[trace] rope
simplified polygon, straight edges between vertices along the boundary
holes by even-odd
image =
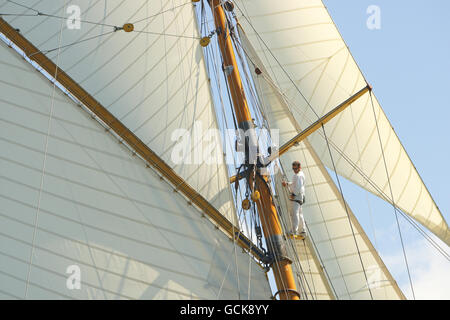
[[[333,292],[334,296],[337,300],[339,300],[339,296],[337,295],[336,288],[335,290],[332,280],[331,282],[331,278],[329,275],[319,251],[316,245],[312,234],[307,224],[306,226],[311,242],[314,248],[314,250],[317,254],[320,264],[319,268],[322,268],[328,281],[329,285],[330,285]],[[336,260],[343,279],[349,298],[351,296],[350,295],[344,278],[338,261],[336,257]],[[333,246],[333,250],[334,252],[334,247]]]
[[[370,96],[375,123],[376,125],[377,133],[380,145],[383,161],[387,178],[393,206],[396,220],[397,227],[401,243],[403,255],[406,267],[412,293],[414,301],[416,299],[412,281],[408,262],[404,245],[400,226],[398,218],[397,210],[395,210],[396,207],[391,184],[385,156],[382,142],[375,110],[373,99],[372,92],[370,92]]]
[[[68,17],[60,16],[44,13],[30,7],[23,5],[11,0],[7,0],[7,1],[17,5],[24,8],[25,8],[33,11],[37,13],[33,15],[31,14],[18,14],[4,13],[0,13],[0,16],[19,16],[17,17],[24,16],[42,16],[49,17],[66,20],[70,20],[69,19]],[[86,20],[79,20],[79,21],[84,23],[103,26],[116,27],[115,25],[106,24],[102,23],[94,22]],[[67,6],[63,7],[66,8]]]
[[[132,24],[136,24],[138,23],[146,20],[157,16],[167,12],[172,11],[176,9],[192,3],[191,1],[190,1],[178,6],[165,10],[161,11],[156,14],[149,16],[140,20],[138,20],[134,22],[132,22]]]
[[[373,296],[369,285],[367,275],[364,266],[359,248],[354,231],[353,227],[348,210],[347,204],[344,197],[342,188],[335,164],[330,147],[324,126],[322,123],[322,128],[327,144],[328,151],[330,155],[331,160],[337,181],[342,200],[347,216],[348,220],[352,233],[355,244],[358,254],[359,259],[361,264],[364,275],[368,289],[371,298],[373,301]]]
[[[220,79],[220,75],[215,63],[211,63],[214,70],[214,74],[209,68],[211,59],[216,60],[215,51],[211,49],[211,53],[209,49],[210,48],[206,48],[205,62],[209,72],[215,75],[214,79],[217,85],[220,93],[221,91],[221,87],[219,79]],[[237,281],[238,293],[238,298],[241,299],[240,290],[239,271],[237,259],[237,251],[234,224],[233,225],[233,231],[232,229],[233,236],[234,254],[235,258],[236,270]],[[248,288],[248,299],[250,299],[251,287],[251,263],[252,259],[249,254],[249,265]],[[219,99],[223,111],[222,116],[226,128],[228,128],[228,123],[226,119],[225,114],[224,102],[220,94]],[[238,199],[238,193],[233,193],[233,199],[237,207]],[[239,211],[237,225],[240,226],[240,218],[242,214],[243,210],[242,207]],[[204,20],[205,11],[201,11],[201,20]],[[229,101],[231,101],[228,90],[227,90]],[[237,187],[240,188],[240,183]],[[233,159],[236,165],[234,157]],[[241,232],[240,228],[238,232]]]
[[[135,30],[132,32],[148,34],[159,35],[175,37],[180,38],[196,39],[198,40],[202,39],[200,37],[188,36],[172,34],[161,33],[148,31],[139,31]]]
[[[375,249],[376,251],[378,247],[377,242],[376,233],[373,221],[372,209],[370,203],[368,193],[369,195],[369,191],[365,188],[365,196],[368,207],[369,219],[371,227],[373,234],[375,245]],[[362,161],[361,160],[361,154],[359,142],[358,135],[355,134],[355,141],[358,152],[358,159],[361,170],[364,170]],[[353,109],[353,105],[348,106],[350,109],[353,126],[353,128],[356,128],[356,124],[354,118]],[[386,286],[383,286],[385,297],[386,300],[387,298],[387,291]],[[356,89],[356,84],[358,83],[359,77],[358,77],[355,83],[355,88],[354,86],[353,91],[357,90]]]
[[[313,293],[310,286],[299,260],[299,255],[296,248],[293,243],[291,239],[287,240],[288,246],[290,246],[293,252],[295,264],[300,272],[301,273],[297,273],[298,280],[300,285],[304,288],[303,291],[307,298],[308,293],[303,282],[302,275],[312,298],[314,298]],[[270,129],[270,126],[265,115],[260,106],[261,102],[257,99],[257,95],[254,92],[256,88],[247,79],[246,86],[247,90],[249,90],[251,95],[253,105],[255,106],[256,116],[257,120],[265,127]],[[237,52],[242,61],[244,72],[247,76],[247,77],[251,78],[248,74],[248,64],[246,65],[244,64],[245,60],[241,54],[240,50],[242,50],[246,57],[253,63],[243,47],[237,36],[233,32],[232,37],[233,42],[238,50]],[[286,230],[286,223],[282,216],[281,222]]]
[[[350,298],[350,295],[341,267],[332,242],[330,242],[333,251],[334,257],[336,261],[348,295]],[[312,185],[315,196],[318,203],[318,207],[321,214],[323,220],[325,221],[320,203],[314,183]],[[337,299],[340,299],[337,295],[333,285],[331,279],[328,274],[326,268],[324,268],[326,275],[331,286],[334,294]],[[270,79],[263,74],[263,79],[275,90],[279,91],[277,87],[272,83]],[[310,176],[312,176],[310,170],[307,160],[304,149],[302,148],[303,157],[306,162],[306,167],[308,171]],[[330,235],[326,223],[324,226],[329,239]],[[320,254],[316,247],[316,251],[321,261]],[[280,168],[283,168],[281,161],[279,162]],[[309,233],[312,239],[310,231]],[[313,243],[314,247],[315,247],[314,241]]]
[[[11,0],[7,0],[7,1],[17,5],[24,8],[37,12],[40,12],[32,8],[16,2]],[[66,4],[67,6],[67,3]]]
[[[51,124],[53,115],[54,105],[56,89],[56,80],[53,84],[52,93],[51,104],[48,122],[46,138],[45,143],[43,165],[42,169],[40,185],[39,189],[38,198],[37,209],[34,224],[33,234],[32,241],[32,248],[30,254],[30,261],[28,267],[27,277],[26,281],[25,294],[24,298],[27,298],[30,280],[31,271],[31,267],[33,262],[33,257],[35,245],[35,241],[37,228],[40,209],[44,182],[46,164],[48,149],[49,140],[51,128]],[[55,79],[57,78],[59,61],[60,55],[59,56],[60,51],[58,50],[56,61],[56,66],[55,73],[53,77]],[[59,44],[61,44],[62,39],[63,23],[61,23],[59,38]],[[66,0],[64,8],[66,8],[68,0],[67,2]]]
[[[278,65],[288,78],[298,92],[302,97],[307,104],[310,109],[311,109],[318,119],[320,118],[319,116],[306,98],[300,90],[296,83],[285,69],[284,67],[279,61],[270,48],[262,38],[251,22],[249,18],[245,15],[237,3],[235,3],[236,7],[241,11],[242,15],[251,27],[260,41],[262,42]]]
[[[29,59],[30,58],[34,55],[40,53],[46,54],[54,51],[59,50],[63,48],[69,47],[80,43],[94,39],[116,32],[117,31],[112,31],[108,32],[101,34],[88,38],[71,43],[66,45],[57,47],[52,49],[44,50],[37,51],[29,55]]]

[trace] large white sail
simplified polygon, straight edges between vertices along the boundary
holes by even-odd
[[[209,129],[216,129],[217,125],[204,64],[192,2],[183,0],[168,0],[153,2],[145,0],[124,1],[120,0],[96,1],[85,0],[65,1],[37,1],[33,2],[0,0],[1,13],[20,14],[16,16],[4,16],[4,19],[55,62],[63,70],[120,120],[194,188],[232,222],[234,213],[226,168],[223,163],[207,163],[203,157],[214,136],[200,136]],[[186,129],[191,135],[190,157],[185,161],[173,160],[172,155],[177,149],[172,138],[177,129]],[[121,30],[114,32],[114,26],[121,27],[127,23],[134,23],[134,31],[128,33]],[[224,160],[218,139],[214,144],[219,158]],[[79,28],[73,20],[78,9],[81,14]],[[61,50],[48,51],[62,46]],[[37,12],[53,16],[37,15]],[[58,39],[62,25],[61,40]],[[206,139],[199,143],[201,137]]]
[[[298,286],[317,299],[328,299],[334,297],[338,299],[404,299],[403,295],[354,215],[348,205],[344,201],[332,179],[309,142],[306,140],[297,147],[292,148],[280,158],[283,168],[290,168],[293,161],[299,160],[306,175],[306,202],[303,206],[303,212],[311,238],[306,243],[302,241],[295,241],[296,252],[293,261],[299,260],[301,267],[294,263],[293,265],[297,272],[304,274],[304,283]],[[241,32],[241,43],[250,61],[250,69],[255,70],[255,66],[259,66],[260,76],[253,71],[253,76],[258,94],[261,98],[261,110],[264,114],[271,129],[278,129],[280,146],[291,139],[300,130],[282,95],[278,93],[267,71],[246,36]],[[277,178],[276,182],[277,192],[283,211],[284,220],[289,221],[291,207],[286,196],[286,191]],[[310,240],[314,242],[315,247],[313,251]]]
[[[150,169],[124,145],[58,88],[54,92],[51,83],[16,52],[0,41],[0,270],[0,297],[10,299],[217,299],[268,299],[272,295],[263,269],[219,230],[182,196]],[[73,271],[78,267],[80,271],[81,288],[71,288]]]
[[[275,3],[270,0],[236,0],[237,7],[237,17],[271,78],[285,97],[295,120],[300,128],[304,128],[367,85],[364,78],[321,0],[286,0]],[[426,227],[448,244],[450,243],[450,232],[447,224],[374,96],[374,110],[368,93],[326,125],[326,129],[338,173],[395,205]],[[323,134],[315,134],[308,139],[315,151],[326,166],[333,169],[331,160]],[[384,165],[383,152],[386,158],[386,163],[389,180]],[[377,124],[380,132],[381,144],[378,137]],[[391,195],[389,183],[392,187],[393,201]]]
[[[305,241],[290,241],[287,246],[289,256],[292,257],[293,264],[292,265],[294,272],[298,291],[304,299],[325,300],[331,300],[336,298],[328,279],[323,266],[315,251],[314,246],[310,238],[306,238]],[[280,215],[282,219],[282,223],[286,230],[292,230],[291,203],[287,189],[282,186],[282,182],[285,178],[282,174],[282,172],[277,170],[275,177],[275,186],[276,194],[275,198],[277,201]]]

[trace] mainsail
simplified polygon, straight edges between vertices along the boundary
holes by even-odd
[[[288,0],[278,2],[276,6],[269,0],[237,0],[237,17],[271,78],[288,103],[291,112],[300,129],[304,128],[367,85],[363,76],[321,0],[310,0],[300,1]],[[350,109],[340,114],[326,126],[327,137],[330,143],[337,173],[393,204],[418,221],[446,243],[450,245],[450,232],[447,224],[386,117],[377,100],[373,98],[373,109],[370,95],[366,95],[351,105]],[[308,139],[318,156],[328,168],[334,169],[323,134],[315,134]],[[386,157],[387,177],[383,159],[383,152]]]
[[[0,114],[1,128],[0,141],[2,145],[0,197],[1,205],[1,295],[6,298],[23,298],[128,299],[147,298],[236,299],[240,298],[267,299],[271,294],[264,270],[193,206],[169,184],[163,180],[98,122],[73,99],[51,85],[49,81],[15,51],[2,43],[0,48],[1,102]],[[96,25],[73,34],[64,21],[46,16],[7,19],[42,50],[62,47],[49,56],[78,81],[165,160],[170,163],[170,129],[184,127],[190,131],[196,121],[201,121],[205,127],[216,127],[204,66],[198,44],[193,10],[189,5],[168,15],[165,23],[161,15],[156,18],[160,33],[186,35],[186,38],[156,35],[112,33],[100,39],[95,47],[84,42],[63,48],[66,44],[86,39],[102,30],[102,26]],[[222,164],[211,166],[172,164],[177,172],[233,222],[234,217],[226,169]],[[148,17],[172,6],[174,1],[164,1],[162,8],[149,7],[147,1],[110,1],[105,16],[120,23]],[[91,19],[98,21],[103,17],[103,2],[77,1],[78,5],[84,5]],[[39,1],[32,9],[52,15],[64,16],[64,6],[55,10],[53,1]],[[80,268],[81,290],[71,290],[68,279],[73,266]],[[27,10],[14,8],[11,2],[1,1],[1,11],[21,13]],[[134,42],[133,37],[142,37]]]
[[[227,180],[227,172],[224,164],[211,165],[200,159],[196,159],[199,149],[195,142],[191,144],[190,159],[175,164],[172,158],[172,152],[177,141],[172,141],[172,133],[177,129],[184,128],[194,137],[196,124],[202,126],[202,130],[217,129],[201,48],[198,44],[198,32],[192,4],[182,0],[153,3],[143,0],[129,2],[116,0],[106,2],[98,1],[78,0],[69,3],[81,7],[82,17],[80,29],[70,29],[66,20],[53,17],[67,17],[68,2],[59,2],[57,7],[54,1],[38,1],[30,10],[8,1],[0,1],[0,11],[9,13],[28,14],[38,12],[53,16],[4,16],[5,20],[21,31],[19,32],[56,63],[63,70],[105,107],[139,138],[166,162],[173,166],[176,172],[226,216],[229,220],[233,222],[234,208]],[[121,27],[126,23],[134,23],[134,32],[128,34],[113,27]]]

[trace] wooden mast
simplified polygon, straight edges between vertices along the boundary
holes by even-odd
[[[267,177],[262,177],[257,171],[255,175],[248,175],[247,182],[251,187],[253,192],[253,200],[256,202],[263,232],[268,246],[269,253],[273,259],[272,267],[278,291],[275,296],[279,294],[280,300],[299,300],[300,296],[297,290],[291,266],[292,262],[287,256],[284,245],[282,229],[267,181]],[[223,59],[224,67],[227,72],[227,79],[239,128],[245,132],[252,131],[254,128],[252,117],[247,103],[232,44],[229,31],[227,27],[225,13],[220,0],[209,0],[213,13],[217,33],[219,45]],[[257,147],[256,136],[250,133],[247,143],[252,147]],[[246,168],[254,168],[255,164],[248,163],[249,158],[246,158]]]

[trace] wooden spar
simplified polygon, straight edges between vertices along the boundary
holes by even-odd
[[[293,146],[303,140],[317,130],[336,116],[350,105],[357,100],[367,92],[371,90],[371,88],[368,84],[367,86],[359,91],[351,97],[343,102],[325,115],[316,121],[307,128],[298,134],[290,140],[283,145],[279,150],[278,155],[268,158],[271,161],[285,153]]]
[[[125,142],[150,165],[166,179],[177,191],[181,193],[193,204],[212,219],[230,238],[236,239],[236,243],[251,254],[260,261],[266,263],[266,258],[264,253],[260,249],[241,233],[236,231],[240,229],[233,224],[183,179],[167,164],[145,144],[93,97],[47,57],[42,53],[30,42],[4,20],[0,16],[0,31],[32,60],[58,81],[68,92],[76,98],[119,136]]]
[[[335,117],[367,92],[372,90],[372,86],[368,85],[362,89],[323,116],[308,127],[295,136],[287,142],[281,146],[279,150],[268,157],[267,161],[272,161],[279,157],[293,147],[323,126],[325,124]],[[230,183],[234,183],[238,177],[234,176],[230,178]],[[238,179],[242,179],[244,175],[240,174]]]
[[[254,199],[257,205],[262,227],[269,251],[275,259],[272,266],[276,284],[278,288],[278,293],[281,300],[299,300],[300,297],[297,291],[291,265],[292,263],[286,256],[283,246],[283,236],[280,222],[278,216],[266,178],[257,174],[254,176],[247,176],[247,182],[254,191],[259,191],[260,197]],[[227,71],[227,81],[230,88],[230,92],[239,128],[245,131],[253,129],[253,123],[246,99],[233,48],[229,31],[227,27],[225,14],[220,0],[209,0],[213,13],[216,28],[218,36],[218,41],[223,60],[224,66]],[[250,141],[249,144],[257,142]]]

